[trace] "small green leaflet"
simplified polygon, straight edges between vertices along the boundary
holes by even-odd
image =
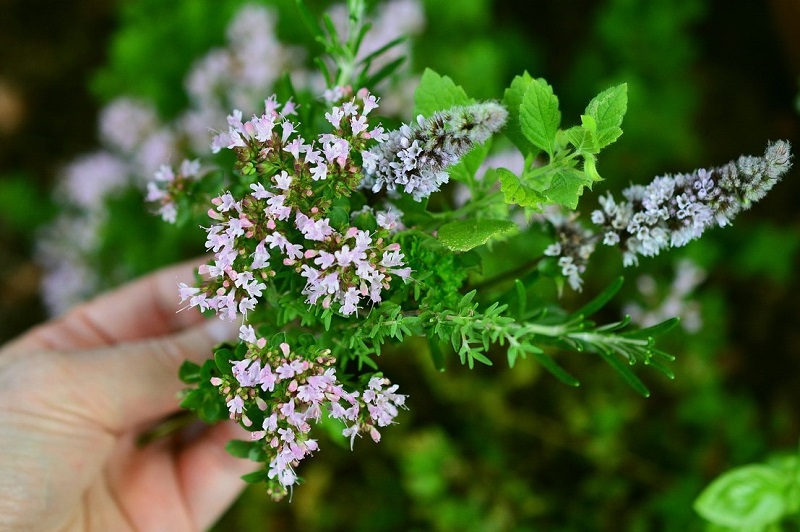
[[[623,83],[605,90],[592,99],[586,108],[585,113],[593,119],[596,125],[595,135],[598,148],[599,150],[617,140],[622,133],[621,125],[627,108],[627,84]]]
[[[482,219],[478,220],[461,220],[450,222],[439,228],[438,237],[442,244],[453,251],[467,251],[483,244],[495,237],[505,235],[516,229],[516,224],[507,220]]]
[[[541,206],[546,200],[544,195],[523,183],[518,176],[509,170],[504,168],[498,168],[493,170],[500,182],[504,199],[507,204],[514,204],[539,210]],[[487,175],[486,180],[491,178]]]
[[[520,111],[519,119],[521,131],[526,138],[535,146],[547,152],[551,159],[554,154],[556,137],[561,120],[561,116],[558,99],[555,95],[551,86],[543,79],[539,78],[531,81],[528,89],[523,96]]]
[[[441,76],[430,69],[426,69],[414,94],[414,115],[421,115],[428,117],[438,111],[442,111],[455,106],[468,105],[474,102],[467,95],[464,89],[454,83],[452,79],[446,76]]]
[[[543,192],[546,197],[554,202],[567,207],[573,210],[577,208],[579,198],[582,194],[585,186],[591,187],[592,179],[583,172],[574,168],[564,168],[557,170],[548,189]]]

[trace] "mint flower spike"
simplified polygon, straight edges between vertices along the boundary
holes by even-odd
[[[623,190],[625,201],[618,202],[609,194],[600,199],[601,209],[592,212],[591,220],[604,231],[603,243],[607,245],[619,245],[623,251],[623,262],[625,266],[638,264],[638,256],[656,256],[661,250],[671,247],[680,247],[697,238],[709,227],[729,225],[735,216],[763,197],[791,167],[790,142],[781,140],[769,143],[763,157],[743,156],[718,168],[696,170],[691,174],[657,177],[647,186],[635,185]]]
[[[466,106],[459,106],[435,113],[428,120],[418,115],[416,124],[404,125],[399,129],[389,133],[386,141],[362,153],[365,177],[361,184],[362,188],[371,188],[374,193],[384,189],[393,193],[399,188],[419,201],[440,189],[450,179],[447,169],[459,162],[461,158],[476,145],[484,142],[503,127],[509,114],[498,102],[488,101]]]

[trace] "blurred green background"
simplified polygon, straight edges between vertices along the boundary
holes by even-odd
[[[590,357],[566,356],[562,363],[583,381],[580,389],[567,388],[526,360],[512,370],[500,366],[467,370],[452,362],[444,375],[433,370],[424,345],[382,356],[382,368],[410,396],[409,407],[378,445],[361,440],[353,453],[323,438],[321,451],[299,471],[308,481],[296,490],[292,501],[273,505],[256,487],[247,492],[218,525],[219,530],[697,530],[705,527],[690,505],[703,487],[724,470],[796,447],[800,433],[800,318],[797,308],[800,231],[800,174],[796,168],[762,201],[727,230],[715,230],[699,242],[625,272],[629,282],[605,318],[615,320],[626,302],[638,299],[636,277],[648,272],[661,294],[668,290],[678,259],[689,258],[709,273],[695,294],[704,325],[698,333],[674,332],[666,342],[677,357],[674,382],[648,372],[642,376],[654,394],[646,400],[636,395],[603,363]],[[522,70],[547,78],[559,96],[566,121],[575,121],[590,97],[611,84],[628,81],[630,101],[622,138],[601,158],[599,168],[606,181],[595,187],[596,194],[649,180],[655,175],[720,164],[743,153],[760,155],[768,139],[785,138],[800,146],[800,121],[796,104],[800,68],[800,5],[796,1],[734,2],[719,0],[567,0],[548,2],[469,0],[446,2],[426,0],[424,31],[413,42],[412,69],[428,67],[449,75],[477,98],[501,97],[503,87]],[[4,0],[0,16],[0,285],[0,343],[46,318],[38,293],[40,270],[32,258],[38,231],[55,213],[51,192],[59,169],[70,160],[97,147],[96,117],[101,104],[126,93],[153,101],[165,120],[187,104],[182,81],[193,60],[224,41],[225,27],[242,0],[87,0],[31,2]],[[574,308],[623,272],[617,256],[597,252],[583,294],[566,294],[564,304]],[[300,44],[308,40],[289,0],[265,3],[278,6],[280,39]],[[149,257],[135,228],[114,238],[130,238],[130,273],[154,268],[165,256]],[[586,214],[596,205],[596,197],[585,194],[580,207]]]

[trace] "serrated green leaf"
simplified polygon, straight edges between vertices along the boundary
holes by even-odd
[[[564,135],[567,141],[574,146],[576,151],[579,155],[590,154],[595,154],[600,151],[597,142],[595,133],[583,126],[573,126],[565,131]]]
[[[592,133],[596,133],[597,129],[597,123],[595,119],[590,115],[583,114],[585,115],[581,115],[581,126],[583,129]]]
[[[549,156],[553,158],[556,137],[561,120],[561,116],[558,99],[555,95],[551,86],[542,78],[532,80],[521,101],[519,118],[521,132],[533,145],[547,152]]]
[[[537,191],[523,183],[519,177],[509,170],[502,168],[496,168],[494,171],[501,184],[501,190],[504,196],[504,201],[509,204],[514,204],[535,209],[540,209],[542,203],[546,202],[546,197]]]
[[[582,172],[574,168],[567,168],[556,170],[548,189],[544,191],[544,195],[550,200],[573,210],[577,208],[579,198],[583,192],[583,188],[592,184],[592,180]]]
[[[711,522],[722,526],[733,527],[737,529],[755,529],[777,521],[784,515],[786,505],[784,494],[786,479],[773,468],[763,465],[748,465],[730,471],[713,481],[700,495],[695,501],[694,508],[702,517]]]
[[[439,228],[438,237],[441,243],[449,249],[455,251],[467,251],[484,244],[491,239],[500,236],[505,235],[516,229],[516,224],[508,220],[480,219],[476,220],[459,220],[447,223]]]
[[[431,69],[426,69],[414,94],[414,115],[422,114],[425,118],[438,111],[461,105],[468,105],[473,102],[467,95],[464,89],[454,83],[452,79],[446,76],[441,76]]]
[[[532,84],[534,80],[526,71],[521,76],[517,76],[513,79],[511,85],[504,91],[503,103],[509,111],[508,119],[504,133],[521,152],[525,155],[532,153],[535,155],[539,151],[527,138],[522,132],[519,118],[522,101],[525,94]]]
[[[627,84],[623,83],[605,90],[592,99],[586,108],[586,114],[592,117],[596,123],[596,132],[598,148],[602,148],[616,141],[622,133],[621,125],[627,108]]]

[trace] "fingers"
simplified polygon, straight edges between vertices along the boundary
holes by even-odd
[[[181,306],[177,288],[178,282],[194,283],[193,271],[200,261],[195,260],[166,268],[140,279],[74,308],[63,317],[34,329],[14,343],[13,347],[18,349],[43,348],[61,350],[84,349],[110,345],[150,337],[165,335],[199,322],[203,319],[195,309],[180,311]]]
[[[178,369],[186,359],[199,363],[211,357],[213,345],[236,336],[236,325],[220,320],[212,320],[175,334],[117,346],[76,353],[70,357],[69,363],[73,370],[73,374],[84,381],[80,392],[80,402],[89,410],[86,414],[110,430],[117,432],[166,415],[178,409],[177,393],[185,387],[178,378]]]
[[[257,465],[251,461],[234,457],[225,450],[225,444],[232,439],[249,439],[249,433],[232,422],[224,422],[207,429],[203,435],[188,446],[177,456],[176,469],[179,484],[183,493],[193,523],[200,529],[207,529],[220,517],[247,484],[239,477],[256,469]]]

